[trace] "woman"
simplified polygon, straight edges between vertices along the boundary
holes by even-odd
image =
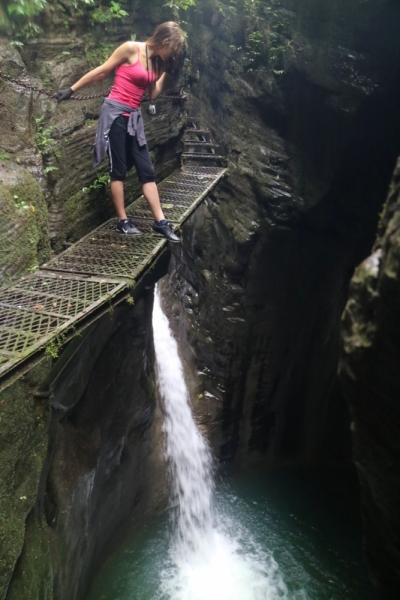
[[[140,104],[146,88],[149,88],[149,94],[152,100],[156,99],[162,91],[167,75],[165,65],[174,60],[182,50],[184,38],[178,25],[173,22],[167,22],[158,26],[151,37],[144,42],[127,42],[118,47],[105,63],[89,72],[68,89],[58,91],[56,97],[59,102],[69,99],[77,90],[95,83],[106,77],[112,70],[116,69],[113,87],[108,97],[104,100],[101,111],[95,140],[93,165],[97,166],[108,152],[110,163],[110,190],[118,220],[116,231],[125,234],[140,234],[140,232],[127,217],[124,205],[124,180],[130,168],[135,165],[144,196],[148,203],[154,218],[153,231],[163,235],[172,242],[180,242],[180,238],[173,232],[162,211],[155,179],[154,169],[149,155],[144,132]]]

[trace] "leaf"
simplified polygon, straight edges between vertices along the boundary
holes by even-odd
[[[47,174],[54,171],[58,171],[59,169],[56,167],[52,166],[48,166],[44,168],[43,171],[44,174]]]

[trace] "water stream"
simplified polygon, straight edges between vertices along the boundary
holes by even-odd
[[[87,600],[355,600],[373,598],[358,547],[360,540],[347,537],[341,550],[339,540],[335,540],[335,524],[324,542],[313,543],[324,531],[323,523],[316,528],[313,521],[320,511],[320,506],[312,507],[309,518],[299,517],[296,499],[290,498],[285,481],[270,476],[246,476],[215,487],[211,453],[193,418],[178,350],[156,293],[153,315],[153,323],[159,390],[163,405],[166,455],[171,474],[172,486],[171,508],[167,514],[150,524],[126,543],[104,569],[95,582]],[[310,497],[305,501],[303,486],[297,486],[298,499],[310,506]],[[246,481],[245,490],[251,490],[248,497],[239,481]]]
[[[166,439],[166,453],[172,476],[173,502],[176,506],[176,518],[175,535],[170,548],[170,567],[163,570],[161,583],[160,596],[174,600],[272,600],[287,597],[287,591],[273,557],[259,547],[238,523],[225,522],[212,505],[213,491],[212,459],[208,445],[198,430],[193,418],[177,345],[170,330],[167,318],[162,311],[158,294],[156,294],[153,316],[153,325],[159,389],[165,413],[164,428]]]

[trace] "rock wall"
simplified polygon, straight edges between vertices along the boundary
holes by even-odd
[[[239,1],[203,3],[191,22],[191,114],[200,118],[227,152],[230,175],[185,227],[182,251],[175,252],[164,291],[190,372],[199,374],[191,383],[204,424],[222,462],[234,468],[351,461],[348,409],[338,385],[339,323],[353,269],[368,253],[374,238],[378,217],[400,146],[398,63],[400,47],[396,31],[400,23],[399,7],[392,2],[293,2],[249,3]]]
[[[349,299],[344,313],[342,326],[343,344],[340,368],[341,381],[351,408],[354,457],[361,485],[366,557],[380,599],[391,600],[400,584],[400,554],[398,542],[400,535],[400,522],[398,508],[400,504],[400,488],[399,473],[400,449],[398,432],[400,427],[400,410],[399,406],[400,386],[399,366],[400,362],[400,253],[399,249],[400,221],[400,160],[398,160],[389,196],[383,212],[379,235],[372,254],[358,267],[352,280]]]
[[[136,300],[134,307],[128,304],[118,306],[72,341],[52,367],[47,360],[2,393],[0,403],[1,428],[0,485],[1,492],[0,533],[2,550],[0,564],[0,598],[10,600],[64,600],[82,599],[93,574],[112,547],[114,537],[129,519],[141,523],[145,516],[163,508],[166,500],[165,468],[162,462],[160,416],[157,408],[153,368],[154,363],[151,325],[152,289]]]
[[[0,164],[0,212],[1,216],[0,227],[0,283],[4,283],[35,268],[37,264],[45,262],[50,255],[49,231],[47,205],[41,188],[33,176],[25,169],[17,164],[2,160]]]

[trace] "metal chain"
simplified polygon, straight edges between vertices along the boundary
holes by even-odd
[[[27,82],[19,79],[14,78],[6,74],[0,70],[0,77],[24,88],[31,91],[34,91],[40,94],[45,95],[51,98],[56,98],[56,94],[50,91],[42,89]],[[71,96],[69,100],[81,101],[104,97],[108,96],[112,88],[111,88],[103,92],[97,94],[82,96]],[[167,92],[161,95],[161,102],[163,98],[168,99],[175,99],[186,100],[188,96],[181,88],[178,94],[172,92],[172,93]]]

